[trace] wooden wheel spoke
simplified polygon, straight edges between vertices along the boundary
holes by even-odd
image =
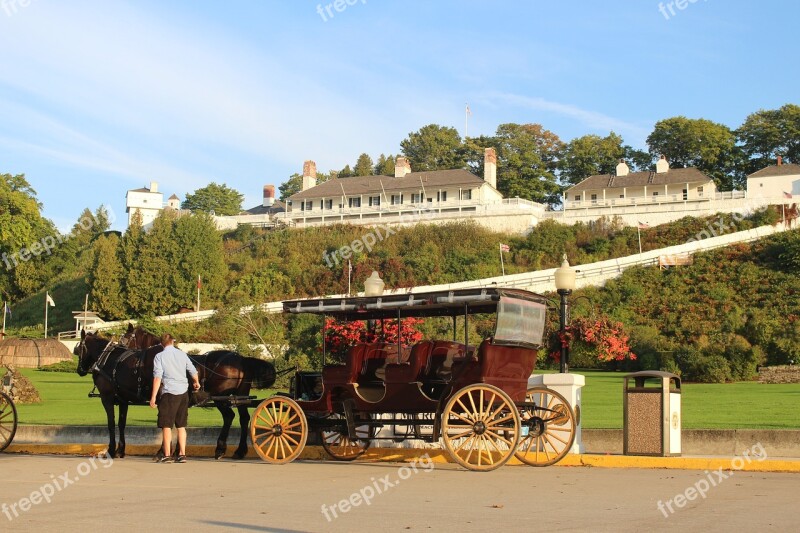
[[[470,412],[474,413],[475,409],[474,408],[474,404],[473,402],[473,407],[471,411],[462,401],[460,397],[456,399],[456,403],[458,403],[462,409],[464,413],[470,413]],[[453,412],[451,413],[455,415],[460,417],[459,413]]]
[[[468,392],[467,395],[470,401],[471,409],[472,410],[466,409],[465,410],[466,412],[471,413],[474,415],[478,415],[478,409],[476,408],[472,392]]]
[[[474,424],[474,421],[468,419],[455,412],[451,412],[450,414],[458,419],[471,426]]]
[[[509,447],[513,447],[513,446],[512,442],[507,439],[499,434],[492,431],[487,431],[487,434],[491,435],[497,439],[502,441],[506,443]]]
[[[495,427],[509,420],[514,420],[514,416],[510,414],[500,419],[491,421],[487,425],[487,427]]]
[[[460,438],[463,438],[472,433],[473,431],[474,430],[470,429],[458,434],[451,437],[454,440],[456,440]]]
[[[568,445],[568,440],[565,440],[556,435],[553,434],[548,431],[546,434],[548,437],[556,440],[560,442],[565,445]]]
[[[286,443],[291,442],[294,446],[298,446],[300,442],[285,433],[281,436],[288,442]]]

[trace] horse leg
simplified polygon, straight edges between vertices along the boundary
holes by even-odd
[[[247,441],[249,430],[250,416],[248,408],[245,406],[239,406],[238,408],[240,424],[240,441],[239,446],[233,456],[234,459],[245,459],[248,450]]]
[[[119,406],[119,444],[117,450],[117,454],[119,458],[125,458],[125,449],[126,445],[125,440],[125,431],[129,404],[125,401],[121,400]]]
[[[115,420],[114,407],[114,396],[106,396],[101,398],[101,401],[106,412],[109,435],[109,443],[107,453],[110,458],[116,458]]]
[[[235,417],[235,415],[232,408],[223,404],[217,403],[216,405],[222,416],[223,420],[223,425],[219,435],[215,452],[215,459],[218,459],[225,455],[227,448],[227,440],[230,428]]]

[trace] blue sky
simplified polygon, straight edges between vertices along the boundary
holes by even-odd
[[[63,229],[72,225],[83,208],[108,204],[117,216],[116,228],[125,229],[124,192],[158,181],[163,192],[181,197],[215,180],[245,193],[245,208],[259,204],[263,184],[281,184],[309,158],[325,171],[354,163],[359,154],[398,153],[400,140],[430,122],[454,127],[463,134],[465,102],[471,107],[469,135],[492,134],[502,122],[540,123],[567,141],[582,134],[614,131],[639,148],[657,120],[678,115],[715,120],[736,128],[750,112],[798,102],[797,33],[800,4],[792,1],[685,0],[684,8],[650,0],[562,1],[357,0],[339,13],[330,1],[104,1],[0,0],[0,173],[25,173],[44,206],[44,214]]]

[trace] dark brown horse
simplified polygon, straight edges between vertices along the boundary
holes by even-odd
[[[104,364],[105,371],[93,370],[95,382],[103,400],[103,391],[112,396],[109,401],[102,401],[108,414],[110,401],[109,427],[110,435],[109,454],[114,447],[114,435],[113,405],[115,397],[120,404],[120,447],[124,455],[124,428],[123,417],[127,412],[127,403],[146,404],[149,400],[152,382],[153,360],[161,348],[159,339],[141,328],[129,329],[124,338],[127,343],[125,348],[117,347],[111,348]],[[244,357],[234,351],[216,350],[203,355],[189,357],[197,368],[202,392],[210,396],[249,396],[251,388],[268,388],[275,382],[275,370],[271,363],[259,359]],[[74,352],[81,357],[78,370],[83,376],[92,368],[107,346],[108,340],[103,345],[94,335],[82,335],[81,343]],[[228,436],[235,414],[227,401],[214,401],[223,418],[223,426],[219,435],[214,458],[220,458],[226,453]],[[245,457],[247,450],[247,438],[250,416],[246,405],[238,407],[241,428],[240,443],[233,457],[239,459]],[[131,372],[126,365],[121,366],[115,361],[131,359],[123,353],[132,350],[140,356],[139,372]],[[117,365],[116,373],[109,373],[109,364]],[[136,394],[133,398],[124,394],[136,388]],[[139,375],[146,383],[144,387],[139,387]],[[123,409],[123,400],[127,401]]]

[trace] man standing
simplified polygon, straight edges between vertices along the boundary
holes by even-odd
[[[153,384],[150,405],[153,409],[158,405],[158,427],[162,428],[164,457],[160,462],[172,462],[171,454],[172,426],[176,426],[178,437],[178,457],[177,462],[181,463],[185,462],[186,448],[186,429],[188,418],[188,384],[187,373],[193,377],[193,390],[199,390],[200,386],[197,371],[185,352],[174,347],[174,338],[169,334],[163,334],[161,341],[163,350],[156,355],[154,362]],[[157,405],[156,401],[157,394],[163,381],[163,391]]]

